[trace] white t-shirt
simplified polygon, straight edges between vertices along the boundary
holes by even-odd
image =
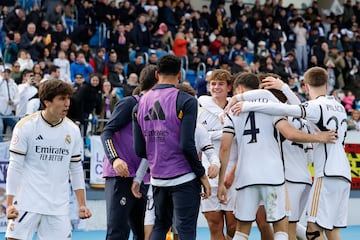
[[[69,175],[70,161],[81,161],[82,144],[82,140],[79,129],[70,119],[66,118],[56,126],[52,126],[46,122],[39,111],[22,119],[14,128],[12,140],[10,146],[10,162],[19,154],[25,156],[23,164],[22,178],[15,197],[18,209],[48,215],[65,215],[69,214]]]

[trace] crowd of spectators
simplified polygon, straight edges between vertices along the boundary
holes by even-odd
[[[232,0],[227,13],[224,0],[210,0],[210,6],[205,5],[195,10],[189,0],[39,0],[15,1],[1,1],[0,24],[0,54],[3,68],[10,72],[10,77],[18,86],[18,98],[27,101],[37,97],[36,93],[30,96],[37,85],[42,81],[58,78],[73,84],[76,91],[69,116],[82,124],[90,115],[106,117],[110,102],[116,92],[116,100],[129,95],[136,86],[140,71],[147,64],[156,64],[158,58],[164,54],[173,54],[184,59],[184,80],[186,80],[188,71],[197,72],[199,64],[203,64],[205,72],[220,68],[228,69],[232,73],[247,71],[255,73],[270,72],[280,75],[302,99],[307,98],[301,76],[308,67],[319,66],[326,68],[329,74],[329,94],[343,93],[339,100],[343,102],[349,114],[356,108],[356,103],[360,98],[360,73],[359,69],[360,53],[360,1],[347,0],[344,4],[343,14],[337,15],[331,12],[325,16],[315,0],[304,9],[296,9],[293,3],[283,7],[282,0],[265,0],[264,5],[258,0],[253,4],[245,4],[238,0]],[[198,94],[206,93],[206,89],[200,89],[204,80],[199,78],[189,82],[198,90]],[[33,107],[28,111],[16,112],[17,108],[14,104],[12,114],[19,117],[37,109]],[[2,118],[10,114],[1,111]],[[2,80],[9,81],[2,75]]]

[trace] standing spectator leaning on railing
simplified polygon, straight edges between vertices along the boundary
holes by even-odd
[[[4,131],[6,131],[5,127],[7,126],[14,127],[17,121],[14,115],[15,109],[20,100],[19,97],[18,87],[17,86],[13,79],[10,78],[11,69],[4,69],[1,75],[0,84],[0,121],[0,142],[4,141],[3,140],[3,135]]]

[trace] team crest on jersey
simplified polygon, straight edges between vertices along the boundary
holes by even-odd
[[[11,140],[11,144],[14,145],[18,143],[19,139],[19,137],[15,134],[14,133]]]
[[[71,138],[69,134],[67,134],[65,138],[65,143],[70,144],[71,142]]]

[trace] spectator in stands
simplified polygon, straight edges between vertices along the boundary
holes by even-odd
[[[27,30],[26,32],[22,34],[19,48],[27,50],[27,52],[31,55],[31,59],[34,61],[38,61],[41,54],[42,53],[45,46],[42,35],[36,33],[36,25],[33,23],[29,23],[27,26]]]
[[[147,24],[147,20],[145,15],[141,14],[138,18],[136,23],[135,23],[133,28],[131,31],[131,35],[132,35],[131,39],[135,50],[142,53],[147,52],[149,47],[152,48],[152,37]]]
[[[4,5],[1,7],[0,16],[0,29],[3,29],[4,21],[9,13],[9,9],[8,6]]]
[[[178,32],[175,36],[174,43],[172,49],[173,52],[175,56],[182,57],[188,56],[187,55],[187,46],[189,42],[188,41],[185,37],[184,33],[180,32]]]
[[[209,48],[210,51],[212,55],[216,55],[219,51],[220,48],[223,44],[223,39],[224,39],[223,35],[221,35],[217,30],[215,31],[214,29],[215,38],[212,42],[210,39],[211,42]],[[229,57],[230,59],[230,56]]]
[[[1,76],[0,81],[0,118],[1,116],[0,123],[0,142],[4,141],[3,140],[3,134],[5,130],[5,126],[9,126],[13,128],[17,121],[14,117],[14,113],[15,109],[19,102],[19,95],[18,88],[15,82],[10,77],[11,69],[4,69]]]
[[[155,52],[151,53],[150,53],[148,61],[148,64],[156,65],[158,60],[158,58]]]
[[[291,52],[286,53],[285,58],[289,63],[289,67],[291,68],[286,69],[285,67],[285,69],[288,74],[292,75],[292,77],[297,77],[301,75],[300,69],[294,52],[293,51],[289,51]]]
[[[347,123],[348,123],[348,130],[353,130],[360,131],[360,111],[358,109],[354,109],[351,114],[350,118]]]
[[[123,93],[124,97],[129,96],[131,96],[134,90],[138,85],[139,84],[138,79],[138,75],[135,73],[131,73],[128,78],[127,83],[128,84],[123,85]]]
[[[38,31],[43,38],[44,43],[45,47],[48,47],[52,42],[51,36],[54,31],[54,29],[50,26],[48,21],[46,20],[42,20],[41,23],[41,25]]]
[[[138,77],[141,71],[145,66],[144,62],[143,55],[142,53],[137,53],[134,61],[129,63],[128,65],[128,69],[127,76],[130,76],[131,73],[135,73]]]
[[[277,70],[274,64],[273,65],[273,61],[271,57],[272,56],[269,56],[264,59],[261,59],[260,72],[269,73],[276,73],[277,75]]]
[[[341,100],[343,104],[348,115],[350,115],[352,112],[354,108],[355,98],[355,96],[354,96],[352,91],[348,90],[350,91],[347,91],[346,93]]]
[[[108,68],[107,63],[104,59],[106,50],[104,49],[106,48],[98,48],[96,52],[96,56],[90,59],[89,63],[93,68],[95,73],[99,74],[103,76],[103,78],[106,78],[108,74]]]
[[[206,60],[199,54],[199,50],[197,45],[196,45],[192,47],[191,48],[189,52],[187,58],[188,56],[188,69],[196,72],[197,70],[197,68],[200,62],[204,62]]]
[[[66,56],[65,52],[63,50],[59,50],[58,53],[58,57],[54,59],[54,62],[52,63],[60,68],[60,74],[59,79],[67,82],[71,82],[71,80],[70,75],[71,77],[70,68],[70,63]]]
[[[354,57],[354,53],[352,47],[351,48],[345,49],[345,56],[344,58],[345,62],[345,66],[343,69],[344,82],[345,86],[343,86],[347,89],[353,88],[356,82],[359,81],[359,61]]]
[[[295,49],[296,57],[298,64],[300,72],[304,72],[307,70],[308,66],[308,55],[307,46],[308,32],[306,28],[304,27],[304,23],[303,19],[299,18],[297,20],[296,18],[296,23],[294,28],[293,30],[296,35]]]
[[[25,115],[27,115],[37,112],[35,111],[43,110],[43,106],[40,102],[38,91],[37,90],[36,94],[31,97],[28,101],[26,105],[26,110]],[[33,82],[36,87],[39,88],[39,85],[43,77],[42,75],[38,73],[34,73],[33,76],[34,81]]]
[[[102,86],[101,79],[100,75],[92,74],[90,78],[89,82],[84,81],[83,85],[82,83],[74,95],[74,106],[69,108],[72,108],[71,112],[75,112],[80,113],[81,118],[79,120],[82,126],[83,132],[83,136],[86,136],[88,132],[87,129],[88,129],[89,117],[91,113],[95,119],[96,115],[100,114],[101,110],[101,92]]]
[[[242,43],[238,40],[231,49],[229,55],[229,61],[232,62],[236,59],[234,58],[239,55],[244,57],[244,53],[242,49]]]
[[[13,33],[8,33],[5,37],[5,44],[3,54],[3,61],[5,65],[5,67],[9,67],[15,60],[16,62],[18,51],[19,51],[19,47],[17,43],[14,39],[15,38],[15,34]],[[19,36],[20,34],[19,35],[18,31],[16,35]],[[19,37],[18,42],[20,39]]]
[[[7,33],[9,32],[13,32],[17,31],[21,32],[23,30],[24,26],[23,27],[24,21],[26,16],[24,11],[22,8],[16,7],[11,12],[7,14],[6,18],[4,19],[3,26],[3,31]]]
[[[119,19],[121,23],[127,24],[135,21],[137,17],[136,12],[135,6],[128,0],[125,0],[124,3],[121,3],[120,1],[119,6],[120,6],[118,12]]]
[[[246,66],[246,62],[243,56],[239,55],[237,55],[234,60],[232,65],[231,66],[230,70],[231,74],[235,74],[247,70]]]
[[[82,75],[85,80],[85,82],[89,82],[89,77],[94,71],[91,65],[90,65],[86,62],[85,57],[83,52],[79,51],[76,55],[76,61],[72,63],[71,63],[70,67],[71,77],[72,82],[76,81],[75,80],[75,75],[79,73]]]
[[[34,6],[31,6],[32,8],[28,14],[26,16],[25,25],[26,27],[29,23],[33,23],[38,27],[36,32],[40,34],[39,28],[40,29],[41,22],[43,19],[43,12],[42,12],[37,4],[34,4]],[[25,10],[28,11],[30,10]]]
[[[20,65],[20,71],[22,71],[26,69],[31,71],[34,65],[31,55],[29,54],[27,50],[23,49],[20,49],[18,53],[18,56],[17,61]]]
[[[69,28],[70,26],[74,27],[77,25],[78,11],[77,6],[75,2],[75,0],[67,0],[64,5],[64,15],[66,24]]]
[[[22,72],[20,70],[20,66],[19,62],[15,61],[14,61],[12,65],[11,70],[10,78],[14,80],[16,84],[20,84],[22,80]]]
[[[169,30],[174,34],[176,33],[176,26],[180,24],[180,23],[176,17],[176,9],[173,9],[173,7],[171,3],[171,0],[162,0],[158,2],[159,6],[158,11],[158,24],[162,23],[162,22],[166,24],[167,25]],[[159,2],[160,2],[162,3],[159,4]]]
[[[129,34],[126,30],[125,32],[125,27],[123,23],[118,23],[116,26],[116,30],[111,36],[108,43],[110,48],[114,49],[116,51],[118,58],[119,62],[123,63],[129,62],[129,48],[130,38]]]
[[[260,58],[265,58],[270,55],[270,53],[266,46],[266,42],[264,41],[259,41],[258,44],[257,51],[256,55]]]
[[[241,12],[244,8],[244,4],[242,1],[240,4],[239,0],[232,0],[232,2],[229,8],[230,8],[230,12],[231,20],[232,22],[236,22],[236,21],[240,20],[240,14]]]
[[[338,86],[338,89],[342,89],[345,85],[343,75],[343,70],[345,67],[345,61],[342,55],[342,53],[340,53],[338,48],[337,45],[332,45],[332,47],[326,57],[325,55],[324,62],[327,63],[329,59],[330,60],[331,60],[335,66],[336,70],[338,73],[336,85]]]
[[[332,59],[328,59],[326,63],[325,64],[326,69],[329,76],[328,79],[328,90],[327,88],[328,93],[330,93],[334,90],[335,90],[339,89],[338,80],[339,72],[336,67]]]
[[[33,97],[38,91],[37,85],[40,82],[36,83],[34,77],[33,72],[29,70],[25,70],[23,74],[23,79],[22,83],[18,85],[19,99],[19,103],[16,108],[16,115],[19,116],[23,117],[26,113],[27,104],[31,97]]]
[[[93,1],[89,0],[84,0],[78,7],[78,25],[94,25],[95,23],[95,11],[93,7]]]
[[[93,26],[85,25],[81,25],[77,27],[76,27],[71,34],[71,39],[73,43],[77,45],[84,44],[88,44],[91,38],[95,33],[95,29]]]
[[[166,49],[166,48],[171,49],[173,45],[174,40],[173,37],[172,32],[170,31],[165,23],[160,23],[159,28],[155,33],[154,36],[154,41],[155,39],[154,46],[155,48]]]
[[[311,54],[310,59],[308,66],[310,68],[317,66],[321,66],[319,64],[319,62],[316,55],[312,55]]]
[[[62,16],[63,14],[63,8],[61,4],[57,4],[52,13],[48,14],[45,15],[45,18],[49,23],[52,27],[54,30],[55,28],[55,26],[60,23],[62,24],[63,22]]]
[[[49,73],[44,75],[43,79],[44,81],[49,80],[61,80],[65,81],[62,79],[60,79],[60,67],[56,65],[51,65],[49,68]]]
[[[109,120],[114,109],[116,104],[120,99],[114,90],[110,82],[108,81],[104,81],[102,88],[102,102],[101,113],[97,115],[97,116],[100,121],[97,126],[96,133],[96,134],[100,134],[101,133],[106,122],[104,121]]]
[[[123,65],[122,63],[116,63],[112,69],[114,70],[109,71],[108,77],[108,81],[111,83],[112,87],[117,88],[122,88],[123,90],[124,85],[127,84],[127,80],[124,72]]]
[[[85,81],[82,75],[78,73],[78,74],[75,75],[75,83],[74,81],[73,86],[75,90],[75,92],[79,90],[79,88],[83,85]]]
[[[270,31],[270,33],[269,38],[270,42],[275,42],[277,45],[277,49],[280,50],[283,48],[285,48],[285,44],[287,40],[286,34],[285,33],[281,28],[279,20],[275,19],[273,23],[273,27]]]
[[[209,46],[210,44],[208,33],[208,31],[207,31],[202,27],[200,27],[197,33],[197,42],[199,47],[203,46],[201,45]]]

